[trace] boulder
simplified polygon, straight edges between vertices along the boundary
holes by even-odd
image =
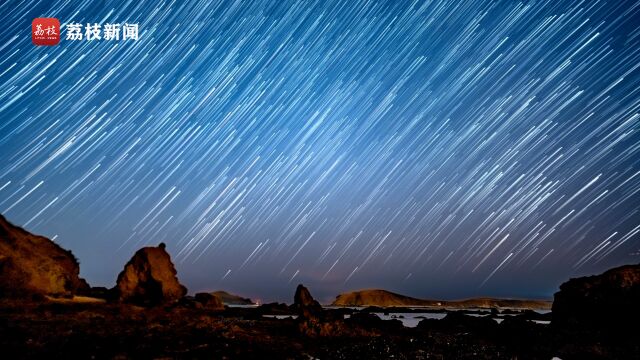
[[[175,303],[176,307],[179,307],[193,309],[203,309],[203,304],[200,302],[196,301],[195,297],[193,296],[184,296]]]
[[[20,297],[34,295],[60,296],[69,297],[89,287],[86,281],[79,277],[79,264],[74,255],[47,238],[32,234],[25,230],[12,224],[0,214],[0,297]]]
[[[263,304],[257,307],[257,312],[261,315],[293,315],[294,313],[287,304],[274,302],[272,303]]]
[[[640,264],[636,265],[627,265],[611,269],[599,275],[576,278],[571,279],[560,286],[560,291],[555,294],[552,310],[552,324],[557,327],[574,328],[589,328],[606,330],[622,330],[627,327],[637,329],[637,324],[640,318]]]
[[[225,310],[224,304],[221,299],[217,296],[209,293],[197,293],[195,296],[195,301],[202,304],[203,308],[211,310]]]
[[[364,312],[356,312],[351,315],[345,322],[353,327],[365,330],[387,333],[401,331],[404,327],[402,321],[397,319],[383,320],[375,314]]]
[[[168,253],[166,252],[164,243],[156,247],[146,247],[138,250],[132,258],[125,266],[124,270],[119,274],[114,292],[120,301],[149,306],[175,302],[187,294],[187,289],[180,284],[176,275],[177,273]]]
[[[494,331],[498,328],[498,323],[491,318],[491,316],[471,316],[459,311],[452,312],[449,312],[444,318],[439,321],[440,325],[445,329],[462,331],[467,332],[473,332],[479,334],[485,334]]]

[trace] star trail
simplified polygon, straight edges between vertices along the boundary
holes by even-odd
[[[224,288],[267,299],[289,299],[294,285],[302,281],[325,299],[351,288],[378,287],[423,297],[459,297],[480,295],[549,296],[564,279],[640,260],[640,2],[627,1],[327,1],[90,2],[7,1],[0,4],[0,212],[13,222],[72,249],[81,262],[82,275],[92,284],[112,286],[125,261],[141,246],[166,242],[182,281],[192,290]],[[139,24],[138,41],[71,41],[64,38],[68,24]],[[31,43],[31,21],[38,17],[58,17],[62,28],[59,46],[36,46]]]

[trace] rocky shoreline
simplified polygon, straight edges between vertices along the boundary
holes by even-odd
[[[610,270],[600,275],[569,280],[556,292],[551,313],[540,313],[527,309],[418,309],[402,307],[322,307],[304,285],[298,285],[291,305],[274,303],[251,307],[225,306],[223,299],[245,305],[250,300],[224,293],[200,293],[188,297],[187,290],[179,281],[173,263],[163,244],[139,249],[124,267],[113,288],[91,288],[79,275],[79,265],[74,256],[45,238],[36,236],[12,225],[0,216],[0,345],[6,359],[61,358],[114,359],[226,359],[249,358],[288,359],[548,359],[640,359],[640,331],[637,326],[640,315],[640,265],[628,265]],[[442,315],[435,318],[424,315],[414,327],[403,325],[402,313],[430,312]]]
[[[442,320],[422,319],[416,328],[405,327],[400,320],[381,320],[368,309],[325,309],[297,304],[275,310],[271,304],[251,308],[231,307],[215,310],[194,306],[187,302],[151,307],[115,302],[97,302],[10,300],[0,300],[0,343],[5,354],[11,354],[10,358],[82,358],[105,359],[150,358],[256,358],[293,359],[324,358],[332,359],[377,358],[420,359],[550,359],[555,356],[564,359],[605,358],[614,359],[634,359],[640,353],[637,332],[613,337],[586,328],[579,330],[533,323],[526,312],[507,317],[499,324],[488,315],[475,316],[459,311],[450,311]],[[288,314],[292,317],[281,319],[265,317],[274,313]]]

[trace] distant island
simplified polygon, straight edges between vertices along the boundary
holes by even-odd
[[[504,308],[527,309],[550,309],[553,301],[539,300],[517,299],[505,299],[484,297],[450,301],[444,300],[419,299],[380,289],[367,289],[340,294],[331,305],[348,307],[353,306],[360,307],[367,306],[390,307],[426,307],[449,308],[461,309],[476,308]]]
[[[221,299],[224,304],[229,305],[253,305],[256,303],[249,298],[245,298],[237,295],[231,294],[225,291],[216,291],[211,294]]]

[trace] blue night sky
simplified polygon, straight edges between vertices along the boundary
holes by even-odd
[[[640,3],[631,1],[350,1],[127,1],[2,1],[0,13],[0,214],[31,231],[52,238],[80,258],[82,275],[93,285],[113,286],[118,273],[137,248],[166,242],[182,282],[192,291],[225,289],[265,301],[291,301],[295,286],[302,281],[323,302],[343,291],[375,287],[426,298],[456,298],[478,296],[548,297],[569,277],[600,272],[612,266],[640,262]],[[139,24],[139,40],[66,40],[66,23]],[[57,17],[62,25],[60,45],[45,47],[31,44],[31,21],[38,17]]]

